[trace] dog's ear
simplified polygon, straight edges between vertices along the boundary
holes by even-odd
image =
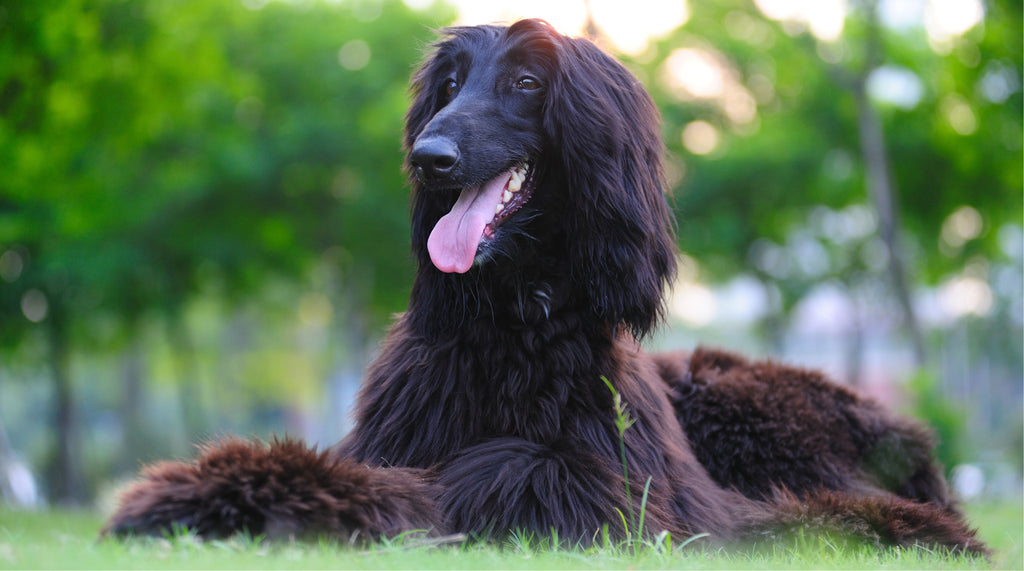
[[[560,161],[570,193],[567,219],[573,281],[588,289],[594,309],[615,325],[625,324],[639,337],[649,332],[661,318],[665,284],[673,278],[676,271],[674,225],[666,200],[662,164],[664,149],[660,136],[658,111],[639,81],[623,66],[586,39],[562,37],[558,44],[557,72],[550,81],[544,119],[554,158]]]

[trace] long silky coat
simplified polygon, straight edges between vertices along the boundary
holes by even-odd
[[[615,538],[639,533],[637,514],[644,513],[644,533],[668,532],[679,541],[702,533],[719,542],[775,539],[794,529],[844,533],[877,545],[931,545],[977,553],[985,552],[946,491],[927,431],[815,373],[708,350],[651,357],[637,343],[658,324],[677,258],[671,211],[665,199],[658,111],[633,74],[586,39],[565,37],[541,21],[525,19],[508,27],[484,26],[446,29],[413,77],[405,140],[412,187],[412,249],[418,265],[409,306],[389,332],[358,396],[355,429],[335,448],[320,453],[296,442],[221,442],[205,446],[196,460],[151,466],[127,492],[106,529],[114,534],[159,533],[179,525],[213,537],[241,531],[278,536],[319,534],[368,539],[414,530],[496,537],[518,530],[589,542],[605,527]]]

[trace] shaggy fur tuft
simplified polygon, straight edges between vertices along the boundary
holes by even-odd
[[[932,439],[925,430],[815,373],[712,351],[649,357],[637,344],[661,318],[664,289],[675,273],[675,238],[662,178],[658,115],[644,88],[625,68],[585,39],[564,37],[539,20],[522,20],[509,27],[485,26],[447,29],[415,73],[405,139],[412,190],[412,246],[418,266],[408,311],[391,328],[357,398],[355,430],[327,454],[288,441],[263,444],[229,441],[206,446],[195,462],[159,464],[145,470],[107,526],[111,534],[158,533],[180,525],[209,537],[245,530],[275,536],[379,537],[416,529],[499,537],[515,529],[588,542],[605,525],[618,539],[640,530],[623,515],[645,513],[644,532],[682,539],[703,533],[720,542],[780,537],[794,528],[847,533],[868,544],[907,546],[919,544],[984,553],[952,502],[931,453]],[[633,422],[619,441],[615,402],[609,382]]]
[[[325,535],[350,541],[394,536],[410,530],[432,531],[439,529],[441,519],[431,499],[437,493],[419,469],[371,469],[348,460],[338,460],[326,452],[318,452],[292,440],[276,440],[268,445],[252,441],[229,440],[202,446],[196,462],[162,462],[143,469],[142,480],[123,492],[120,508],[104,529],[103,534],[125,535],[136,534],[160,535],[176,528],[187,529],[205,537],[223,537],[239,531],[275,538],[289,538]]]
[[[743,534],[743,542],[759,545],[797,541],[801,538],[826,537],[852,545],[866,544],[881,548],[892,546],[900,548],[927,547],[961,554],[989,556],[989,549],[975,537],[975,531],[967,526],[962,515],[951,510],[937,511],[932,504],[916,502],[893,496],[859,497],[842,493],[819,491],[800,498],[785,492],[777,492],[772,499],[775,511],[770,519],[747,527]]]
[[[910,499],[953,508],[946,484],[932,457],[933,437],[921,425],[894,415],[875,402],[864,399],[851,390],[828,381],[820,372],[794,368],[767,361],[752,363],[737,355],[701,348],[688,357],[682,354],[654,355],[671,388],[673,407],[699,459],[719,485],[734,488],[754,499],[768,499],[778,485],[799,496],[823,488],[830,490],[883,489]]]

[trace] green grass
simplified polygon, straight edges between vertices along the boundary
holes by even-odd
[[[616,546],[601,548],[553,549],[547,541],[522,536],[500,545],[474,543],[442,546],[424,546],[411,539],[380,543],[367,548],[341,547],[328,542],[309,544],[279,543],[237,539],[201,543],[187,536],[172,539],[119,541],[97,539],[101,519],[93,513],[60,511],[22,512],[0,509],[0,569],[309,569],[332,568],[361,569],[577,569],[739,569],[1023,569],[1022,540],[1024,533],[1024,512],[1020,501],[970,505],[971,520],[996,552],[991,562],[943,555],[922,550],[881,550],[833,544],[823,539],[813,539],[800,546],[784,545],[759,551],[729,551],[691,546],[682,550],[651,542],[636,546]]]

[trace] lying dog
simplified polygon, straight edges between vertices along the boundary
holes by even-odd
[[[510,25],[447,29],[414,76],[405,140],[413,184],[412,246],[419,264],[408,311],[392,327],[358,397],[355,428],[337,447],[321,453],[295,442],[256,443],[232,440],[204,447],[197,460],[151,466],[127,492],[106,530],[115,534],[160,533],[179,525],[209,537],[242,531],[277,536],[312,534],[372,538],[418,529],[495,536],[517,529],[587,541],[604,526],[617,538],[630,533],[624,514],[645,512],[644,529],[682,539],[704,532],[722,541],[770,537],[793,528],[832,529],[878,545],[929,545],[975,553],[986,551],[950,499],[925,429],[813,373],[703,349],[690,354],[648,356],[637,344],[660,320],[665,287],[675,274],[676,246],[662,175],[658,114],[644,88],[626,69],[586,40],[566,37],[536,19]],[[628,414],[632,424],[621,433],[617,416]]]

